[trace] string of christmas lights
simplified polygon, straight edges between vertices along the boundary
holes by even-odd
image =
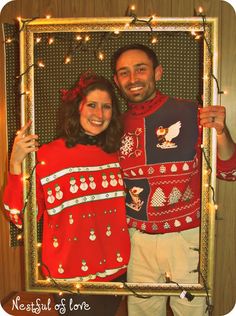
[[[126,15],[133,18],[130,24],[131,25],[145,24],[150,30],[150,41],[152,44],[156,44],[158,41],[157,35],[156,37],[154,34],[153,28],[152,26],[152,22],[154,18],[154,15],[152,16],[147,20],[142,19],[138,18],[138,17],[135,13],[135,5],[130,5],[132,6],[129,6],[126,12]]]
[[[210,44],[207,39],[205,35],[206,31],[206,25],[207,19],[206,21],[206,16],[202,7],[199,7],[198,10],[198,14],[196,14],[202,18],[203,31],[204,29],[203,36],[204,41],[206,44],[206,46],[211,59],[210,64],[210,74],[213,79],[215,82],[217,87],[217,91],[218,95],[224,94],[224,91],[221,90],[218,79],[217,78],[214,74],[213,71],[213,55]],[[208,168],[207,172],[209,175],[210,177],[212,174],[212,167],[210,162],[207,157],[207,155],[204,148],[204,145],[201,145],[201,148],[203,156]],[[211,189],[212,195],[212,199],[214,206],[215,210],[219,209],[218,208],[218,206],[216,202],[215,194],[215,190],[211,183],[207,183],[209,184],[205,184]],[[216,219],[218,219],[217,214],[216,212]],[[220,106],[221,104],[221,98],[220,100]]]
[[[202,19],[203,30],[204,30],[203,34],[203,38],[205,42],[209,53],[211,57],[211,59],[213,59],[213,55],[210,44],[209,43],[206,38],[205,34],[206,30],[206,15],[203,14],[203,10],[200,6],[199,13],[199,15]],[[217,92],[219,95],[224,94],[224,90],[223,92],[220,88],[219,82],[217,78],[214,74],[213,72],[212,61],[211,64],[211,75],[215,82],[217,87]]]
[[[134,12],[136,7],[132,5],[127,10],[126,15],[132,18],[130,24],[124,26],[123,31],[127,30],[130,25],[134,25],[145,24],[149,28],[151,36],[151,44],[155,44],[159,41],[153,30],[152,23],[154,16],[150,17],[148,20],[140,19],[137,16]],[[72,58],[76,51],[80,49],[86,49],[86,43],[90,40],[90,36],[86,34],[82,36],[81,34],[76,34],[76,39],[77,43],[66,54],[64,59],[64,63],[67,64],[71,62]],[[94,56],[102,61],[105,57],[102,47],[105,42],[111,38],[121,35],[121,30],[117,30],[113,32],[107,32],[101,36],[99,43],[97,47],[94,51]],[[50,272],[45,264],[41,262],[37,266],[44,266],[47,271],[49,275],[49,279],[58,288],[60,295],[64,292],[75,293],[63,287],[54,280],[51,276]],[[32,190],[32,182],[31,180],[36,167],[39,162],[38,161],[31,171],[30,176],[25,180],[29,180],[29,188],[22,212],[22,218],[27,205],[29,196]],[[43,61],[39,60],[37,64],[33,64],[28,67],[24,72],[17,77],[17,79],[21,79],[24,75],[28,73],[31,68],[37,66],[42,68],[46,66]],[[143,298],[147,298],[152,296],[144,296],[139,294],[132,288],[128,286],[126,282],[123,282],[123,287],[127,289],[132,292],[135,296]],[[203,10],[199,9],[199,16],[202,17],[203,28],[205,34],[206,21],[206,17],[203,13]],[[213,72],[211,67],[211,75],[216,82],[218,94],[223,94],[224,92],[220,89],[218,81]],[[209,160],[207,158],[204,148],[202,147],[203,155],[211,174],[212,170]],[[25,25],[36,18],[31,19],[27,19],[23,21],[23,24],[18,33],[23,32]],[[204,40],[209,51],[210,56],[213,57],[210,46],[204,34],[203,33]],[[55,37],[49,35],[48,40],[48,44],[51,45],[55,42]],[[5,41],[6,44],[12,43],[13,41],[17,41],[17,38],[13,37],[14,38],[7,38]],[[177,285],[179,289],[180,289],[186,293],[185,289],[176,282],[175,282],[171,280],[167,283],[172,283]],[[212,191],[213,201],[216,207],[215,200],[215,195],[214,188],[210,185],[209,185]],[[193,31],[192,34],[196,40],[202,36]],[[41,43],[42,39],[39,35],[35,40],[37,44]],[[76,283],[76,288],[77,290],[82,286]],[[193,299],[192,295],[188,297],[186,296],[187,299],[192,300]],[[28,94],[28,91],[21,93],[21,95]],[[200,270],[199,272],[204,280],[204,279]],[[208,288],[205,285],[206,293]],[[46,17],[50,19],[50,16]],[[22,237],[16,237],[21,239]],[[212,68],[212,62],[211,65]]]
[[[14,32],[13,36],[11,37],[7,37],[4,42],[7,44],[14,42],[19,42],[19,35],[24,29],[27,24],[32,21],[36,19],[37,19],[37,17],[26,19],[22,19],[21,17],[17,17],[17,21],[22,23],[22,25],[20,29]]]

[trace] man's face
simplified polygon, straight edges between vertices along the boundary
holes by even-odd
[[[121,54],[117,61],[116,66],[116,73],[114,79],[117,85],[121,91],[123,95],[129,102],[136,103],[140,103],[154,98],[156,93],[155,81],[160,79],[161,73],[161,66],[157,66],[154,70],[152,61],[146,54],[146,53],[140,50],[135,49],[133,50],[129,50]]]

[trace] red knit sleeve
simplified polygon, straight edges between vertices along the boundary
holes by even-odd
[[[22,228],[22,220],[21,215],[23,207],[23,188],[22,175],[11,175],[9,172],[8,177],[7,185],[4,191],[3,198],[4,207],[6,211],[5,213],[12,223],[13,222],[18,228]]]
[[[6,187],[4,191],[3,198],[3,202],[5,210],[6,215],[9,220],[19,228],[22,228],[22,216],[23,216],[22,212],[24,207],[23,198],[23,188],[22,175],[13,175],[9,173],[8,175],[8,179]],[[37,219],[40,219],[45,209],[44,196],[42,187],[40,182],[36,177],[36,196],[38,208],[38,212]]]
[[[41,220],[40,219],[44,212],[46,208],[45,203],[44,196],[44,192],[38,176],[37,177],[37,173],[36,176],[36,194],[38,209],[37,220]]]
[[[228,160],[220,160],[218,157],[217,162],[217,177],[224,180],[229,181],[235,181],[236,179],[236,145],[235,143],[235,148],[233,156]]]

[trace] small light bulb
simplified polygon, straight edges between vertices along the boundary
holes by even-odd
[[[195,36],[197,35],[195,31],[193,30],[192,29],[191,33],[194,37]]]
[[[45,161],[41,161],[40,163],[41,165],[45,165],[46,164]]]
[[[151,40],[152,45],[153,44],[156,44],[158,40],[157,41],[157,37],[153,36]]]
[[[59,296],[62,296],[63,294],[63,292],[61,290],[59,293]]]
[[[17,19],[20,23],[22,18],[21,17],[17,17]]]
[[[82,41],[82,37],[79,33],[77,36],[76,34],[76,40],[80,41],[81,39]]]
[[[165,272],[165,274],[166,282],[169,283],[171,279],[170,280],[170,276],[169,272]]]
[[[51,36],[48,40],[48,44],[50,45],[54,42],[54,38],[52,37]]]
[[[22,177],[21,180],[23,181],[27,181],[28,179],[28,175],[26,175]]]
[[[218,205],[216,204],[214,206],[216,211],[218,209]]]
[[[85,41],[86,42],[90,40],[90,36],[88,35],[86,35],[84,39]]]
[[[36,37],[36,43],[37,43],[41,42],[42,38],[40,37]]]
[[[22,239],[22,235],[20,234],[17,235],[17,240],[21,240]]]
[[[46,65],[42,62],[44,61],[38,61],[38,65],[40,68],[44,68],[45,66]]]
[[[130,23],[126,23],[124,27],[125,29],[130,27]]]
[[[199,6],[198,11],[201,15],[203,12],[203,7],[201,6]]]
[[[80,284],[76,284],[75,288],[76,286],[76,289],[80,289],[81,287],[81,285]]]
[[[37,243],[37,247],[39,248],[43,245],[41,243]]]
[[[51,15],[46,15],[46,19],[50,19],[51,17]]]
[[[104,53],[103,52],[99,52],[98,56],[99,60],[102,60],[100,61],[104,60]]]
[[[8,43],[10,43],[14,40],[11,38],[7,38],[5,42]]]
[[[66,56],[64,62],[66,64],[70,63],[71,61],[71,57],[70,56]]]
[[[131,5],[130,8],[131,11],[135,11],[135,5]]]
[[[117,35],[121,33],[120,32],[119,30],[115,30],[114,33],[115,34]]]

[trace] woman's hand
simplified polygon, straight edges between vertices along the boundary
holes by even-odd
[[[38,135],[27,135],[27,132],[33,121],[29,121],[18,131],[14,140],[13,146],[10,159],[10,173],[13,174],[17,175],[21,174],[22,170],[22,163],[28,153],[35,152],[38,150],[39,145],[37,141],[38,137]]]

